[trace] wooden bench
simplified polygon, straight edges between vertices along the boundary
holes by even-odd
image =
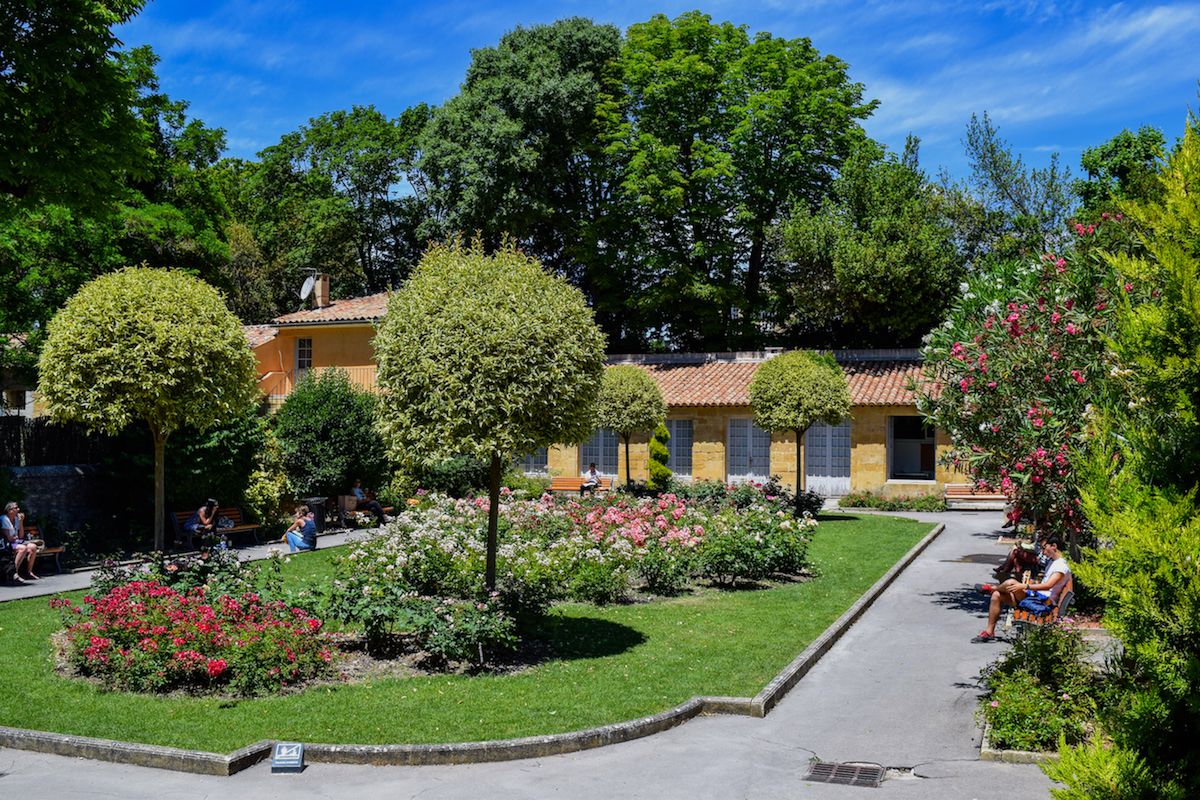
[[[217,519],[224,517],[230,520],[234,523],[233,527],[223,529],[218,527],[216,533],[221,536],[227,536],[232,543],[235,536],[248,535],[253,538],[255,544],[261,544],[258,532],[261,526],[253,523],[246,523],[240,507],[218,507],[217,512]],[[183,542],[191,542],[193,536],[183,527],[195,512],[196,511],[177,511],[172,513],[175,535],[177,540]]]
[[[585,479],[581,476],[556,476],[551,479],[550,492],[570,492],[579,493],[583,484]],[[611,490],[613,483],[613,478],[600,477],[598,484],[593,491],[599,492]]]
[[[1010,627],[1013,623],[1036,626],[1041,626],[1055,621],[1066,614],[1070,607],[1073,597],[1073,576],[1068,574],[1066,584],[1058,594],[1053,598],[1054,602],[1049,610],[1041,614],[1036,614],[1028,610],[1017,607],[1013,608],[1006,627]]]
[[[65,547],[59,546],[46,546],[41,549],[37,555],[37,559],[50,558],[54,559],[56,574],[61,574],[61,568],[60,557],[65,551]],[[38,526],[26,525],[24,528],[26,538],[31,539],[42,539]],[[6,563],[3,570],[6,574],[12,564],[11,552],[6,550],[5,559]],[[15,571],[15,567],[12,567],[12,571]],[[8,578],[7,573],[4,577]]]
[[[979,489],[973,484],[946,484],[944,488],[944,498],[948,510],[1004,510],[1007,503],[1007,498],[1003,493],[986,491]]]

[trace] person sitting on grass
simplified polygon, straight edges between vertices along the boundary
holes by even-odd
[[[995,628],[1004,605],[1016,606],[1025,598],[1034,598],[1041,602],[1047,602],[1058,597],[1071,575],[1070,567],[1062,556],[1060,541],[1056,536],[1048,536],[1042,542],[1042,552],[1050,561],[1041,582],[1025,584],[1013,579],[1006,580],[998,586],[987,584],[976,584],[976,590],[991,595],[990,600],[987,626],[971,641],[976,642],[990,642],[996,639]]]
[[[285,533],[280,542],[287,541],[291,554],[301,550],[316,550],[317,528],[313,513],[306,504],[296,508],[294,521]]]
[[[361,479],[355,479],[351,491],[356,499],[356,510],[366,510],[373,514],[376,518],[378,525],[381,526],[385,524],[387,520],[383,507],[375,498],[373,494],[363,489]]]
[[[40,580],[33,572],[33,568],[36,562],[38,550],[38,544],[27,537],[24,525],[24,514],[20,512],[18,502],[8,502],[5,506],[3,515],[0,515],[0,549],[11,550],[15,568],[14,578],[19,583]],[[25,566],[26,576],[21,575],[22,566]]]

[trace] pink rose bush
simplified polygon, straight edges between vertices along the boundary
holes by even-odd
[[[183,591],[152,581],[134,581],[113,589],[99,597],[86,596],[81,607],[61,597],[50,602],[65,615],[65,658],[78,673],[98,678],[106,688],[142,692],[184,691],[194,693],[263,694],[328,674],[334,653],[322,634],[323,620],[280,602],[267,601],[251,591],[237,597],[211,594],[202,586]]]

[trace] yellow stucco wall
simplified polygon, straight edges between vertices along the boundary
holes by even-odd
[[[935,431],[935,447],[938,459],[934,481],[889,480],[887,450],[888,418],[892,416],[911,416],[917,413],[913,406],[859,406],[854,408],[851,429],[851,487],[853,491],[876,491],[886,495],[939,493],[946,482],[962,482],[969,480],[959,472],[941,465],[941,457],[951,448],[945,432]]]
[[[345,369],[349,374],[351,381],[366,388],[374,388],[376,367],[371,342],[375,334],[375,326],[365,323],[349,325],[298,327],[282,327],[275,338],[254,350],[259,363],[260,387],[273,401],[280,402],[294,387],[297,377],[295,372],[297,339],[308,338],[312,340],[312,367],[316,370],[334,367]]]

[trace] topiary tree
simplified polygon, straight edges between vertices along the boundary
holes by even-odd
[[[368,485],[375,485],[386,472],[387,462],[385,448],[376,430],[377,414],[377,398],[369,392],[352,384],[347,373],[339,368],[306,373],[274,416],[274,429],[289,487],[296,496],[329,497],[347,492],[355,478],[361,478]]]
[[[669,486],[672,478],[672,472],[668,466],[669,458],[669,452],[667,445],[671,437],[665,424],[661,423],[655,427],[649,446],[649,484],[652,489],[663,490]]]
[[[136,419],[144,419],[150,427],[155,449],[155,498],[154,547],[164,548],[164,459],[166,439],[183,425],[202,432],[245,411],[257,398],[255,360],[241,326],[214,288],[180,271],[132,267],[100,277],[82,287],[48,325],[48,337],[39,362],[40,392],[52,419],[78,421],[91,430],[115,435]]]
[[[814,423],[820,420],[834,426],[849,416],[851,403],[848,383],[845,374],[832,355],[803,351],[795,351],[779,355],[761,364],[756,371],[749,390],[751,405],[757,426],[772,432],[794,431],[796,439],[796,497],[801,498],[800,477],[802,473],[801,447],[804,433]]]
[[[466,244],[457,239],[430,248],[405,286],[393,296],[374,341],[378,364],[377,380],[383,392],[380,427],[390,451],[402,461],[412,461],[412,453],[426,460],[471,455],[487,458],[490,464],[486,586],[495,587],[499,491],[503,468],[516,457],[554,443],[580,442],[590,434],[595,417],[595,401],[604,367],[604,339],[582,294],[507,243],[490,256],[478,241]]]
[[[647,372],[634,365],[617,365],[604,370],[598,399],[596,420],[599,426],[610,429],[622,437],[625,445],[626,483],[631,484],[630,461],[630,437],[634,432],[653,429],[665,420],[666,408],[660,389]]]

